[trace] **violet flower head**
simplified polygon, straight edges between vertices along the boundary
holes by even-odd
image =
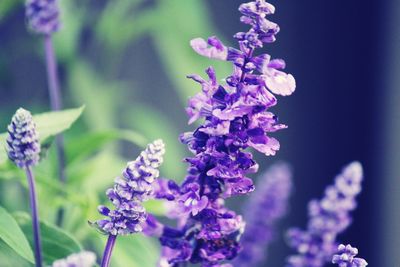
[[[12,118],[11,122],[8,126],[8,133],[6,149],[10,160],[14,162],[19,168],[23,168],[36,165],[39,162],[40,156],[39,156],[41,148],[40,147],[39,138],[34,121],[30,112],[20,107]]]
[[[239,254],[237,258],[234,262],[234,266],[240,267],[255,266],[266,258],[266,250],[268,245],[275,238],[275,224],[286,214],[288,201],[292,187],[292,173],[289,166],[283,163],[277,163],[269,168],[260,178],[257,185],[256,190],[250,197],[248,201],[244,206],[244,218],[246,221],[246,229],[241,239],[243,249]]]
[[[142,225],[145,220],[147,215],[145,209],[142,205],[142,202],[147,200],[152,194],[152,185],[159,174],[158,169],[163,161],[163,156],[165,152],[165,146],[162,140],[157,140],[148,145],[146,149],[142,152],[136,160],[128,163],[126,168],[121,176],[116,178],[113,188],[108,189],[106,193],[109,199],[115,207],[112,211],[105,206],[99,206],[98,211],[103,215],[109,218],[97,221],[92,224],[102,232],[106,234],[115,235],[126,235],[142,231]]]
[[[53,262],[52,267],[92,267],[95,265],[96,261],[96,256],[93,252],[85,251],[81,251],[83,252],[76,253],[71,255],[64,259],[57,260]]]
[[[187,76],[201,86],[201,92],[191,98],[186,109],[190,124],[200,119],[201,123],[193,132],[188,132],[181,135],[180,140],[187,145],[194,156],[184,159],[189,165],[187,175],[180,186],[170,180],[158,184],[155,196],[170,201],[174,207],[168,217],[178,219],[176,228],[164,226],[160,239],[163,249],[160,266],[176,266],[187,263],[198,264],[204,267],[211,266],[225,266],[236,257],[241,249],[240,239],[245,225],[242,217],[224,206],[225,199],[235,196],[248,194],[254,190],[253,182],[247,175],[258,171],[258,166],[248,148],[252,148],[268,156],[274,156],[280,147],[279,141],[269,134],[287,127],[278,122],[278,118],[268,110],[278,103],[275,95],[289,95],[295,91],[295,82],[293,76],[280,71],[286,66],[283,60],[272,60],[269,54],[256,54],[256,49],[275,40],[275,34],[280,30],[276,24],[267,20],[266,16],[274,12],[274,7],[263,0],[258,0],[242,5],[239,9],[243,15],[241,20],[251,26],[248,32],[235,34],[235,39],[239,42],[238,49],[225,46],[217,37],[213,36],[207,39],[197,38],[191,41],[192,48],[200,55],[215,59],[231,62],[233,66],[233,73],[220,83],[212,66],[206,70],[207,78],[196,75]]]
[[[50,35],[59,30],[60,26],[59,13],[60,13],[58,4],[58,0],[26,0],[26,16],[28,23],[30,29],[34,32],[45,35]]]
[[[333,255],[332,262],[332,263],[336,264],[340,267],[366,267],[368,264],[366,260],[362,258],[355,257],[358,253],[358,249],[350,245],[346,245],[340,244],[337,250],[337,254]]]
[[[320,267],[331,261],[333,255],[336,251],[338,245],[336,239],[337,235],[343,232],[351,223],[350,212],[356,208],[356,197],[361,191],[361,184],[363,176],[361,163],[357,162],[353,162],[344,168],[342,172],[335,179],[335,184],[326,188],[325,195],[320,201],[312,200],[309,204],[309,220],[306,232],[297,228],[293,228],[288,231],[288,244],[297,251],[298,255],[290,256],[287,262],[287,267]]]

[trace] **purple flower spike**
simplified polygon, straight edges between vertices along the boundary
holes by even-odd
[[[142,225],[146,219],[147,214],[141,203],[147,200],[153,193],[153,189],[152,185],[159,174],[158,169],[163,161],[163,156],[165,152],[165,147],[162,140],[157,140],[150,144],[146,148],[135,161],[129,162],[121,177],[116,177],[114,187],[107,190],[106,194],[116,208],[112,210],[104,206],[98,206],[99,213],[110,218],[97,221],[91,224],[97,228],[102,232],[112,235],[126,235],[142,231]]]
[[[281,163],[272,166],[261,176],[257,186],[257,189],[244,206],[244,218],[246,221],[246,230],[241,239],[243,249],[239,254],[238,258],[234,262],[234,266],[240,267],[255,266],[265,259],[267,247],[275,237],[275,223],[286,214],[288,201],[292,186],[292,174],[288,165]]]
[[[224,202],[231,197],[249,194],[255,190],[253,182],[248,176],[257,172],[258,166],[248,148],[253,148],[269,157],[275,155],[280,148],[279,141],[269,135],[279,130],[286,128],[269,109],[278,103],[275,95],[290,95],[295,90],[295,82],[292,76],[281,71],[285,66],[284,60],[272,60],[267,54],[255,55],[255,49],[273,41],[279,28],[276,24],[267,20],[266,16],[274,12],[274,7],[262,0],[256,0],[240,7],[243,22],[250,25],[251,29],[247,32],[235,34],[235,38],[239,43],[239,49],[225,46],[215,35],[207,39],[197,38],[191,41],[191,45],[195,52],[206,57],[231,62],[233,66],[233,73],[220,82],[213,67],[206,69],[207,79],[195,74],[187,77],[201,85],[201,91],[190,99],[186,111],[189,117],[189,124],[200,120],[200,126],[192,132],[182,133],[180,139],[194,155],[184,160],[189,164],[187,175],[180,186],[168,180],[157,182],[155,197],[170,201],[167,217],[177,220],[176,227],[159,227],[157,223],[148,222],[148,232],[157,236],[162,228],[162,233],[159,238],[163,247],[159,266],[179,266],[188,264],[198,264],[203,267],[230,266],[229,262],[235,258],[242,248],[240,241],[245,224],[241,216],[226,208]]]
[[[359,258],[355,257],[358,253],[358,249],[353,247],[350,245],[346,245],[340,244],[338,247],[337,252],[338,254],[333,255],[332,262],[332,263],[336,264],[340,267],[366,267],[368,264],[366,260],[362,258]]]
[[[331,261],[333,255],[336,251],[337,246],[336,239],[337,235],[343,232],[351,223],[350,212],[356,208],[356,197],[361,191],[361,184],[363,176],[361,163],[357,162],[353,162],[344,168],[342,172],[335,179],[335,184],[327,187],[324,197],[320,200],[312,200],[309,204],[309,220],[307,230],[305,231],[295,228],[288,230],[288,244],[297,251],[298,255],[288,257],[288,267],[320,267]]]
[[[59,14],[58,0],[26,0],[26,15],[29,26],[31,30],[37,33],[46,35],[50,35],[57,31],[60,27]]]
[[[11,122],[8,127],[8,133],[6,150],[11,161],[13,161],[19,168],[23,168],[36,165],[39,161],[40,146],[38,134],[36,130],[36,127],[30,112],[22,108],[19,108],[13,117]]]

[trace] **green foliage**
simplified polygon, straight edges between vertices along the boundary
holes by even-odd
[[[12,249],[6,244],[0,240],[0,257],[1,267],[32,267],[35,266],[23,258]]]
[[[0,239],[13,250],[29,262],[34,263],[33,253],[27,239],[19,226],[15,220],[4,208],[0,206]]]
[[[119,73],[126,52],[146,36],[155,53],[148,54],[148,61],[160,62],[162,71],[173,86],[177,96],[176,105],[171,107],[182,111],[188,97],[199,91],[198,86],[186,78],[187,74],[203,72],[210,62],[193,52],[189,45],[190,39],[200,36],[206,38],[216,32],[211,22],[205,3],[201,1],[159,0],[150,6],[143,0],[105,1],[103,5],[97,1],[64,0],[60,2],[62,9],[62,29],[53,36],[62,75],[61,85],[65,99],[75,105],[85,105],[85,113],[82,108],[34,115],[43,149],[48,154],[35,169],[38,188],[44,256],[47,264],[81,249],[81,243],[101,256],[107,239],[88,226],[87,221],[98,219],[97,205],[109,203],[105,195],[106,188],[112,186],[115,178],[125,168],[127,160],[133,160],[144,146],[155,139],[162,138],[166,144],[165,161],[161,169],[161,175],[178,180],[184,178],[186,165],[180,161],[186,156],[185,148],[178,140],[179,130],[175,127],[179,124],[162,112],[154,103],[150,104],[140,98],[144,94],[154,94],[149,90],[140,88]],[[139,235],[118,238],[112,261],[112,267],[155,267],[159,252],[158,241]],[[0,203],[9,210],[27,210],[28,203],[24,195],[15,198],[15,194],[25,194],[27,185],[23,173],[8,160],[4,149],[6,134],[0,134]],[[62,186],[57,179],[57,157],[54,149],[48,149],[54,136],[68,129],[82,114],[82,118],[65,136],[67,165],[66,170],[68,183]],[[6,242],[0,241],[0,267],[31,267],[32,255],[27,256],[26,248],[14,248]],[[23,13],[23,0],[0,0],[0,21],[14,10]],[[32,238],[30,217],[25,213],[16,213],[15,218],[30,243]],[[165,209],[160,201],[152,200],[144,204],[149,212],[161,216],[165,215]],[[52,222],[59,207],[65,207],[66,216],[61,229],[45,221]],[[218,77],[222,77],[232,70],[223,62],[215,62]],[[10,226],[0,224],[0,233],[8,230]],[[39,37],[32,38],[32,43],[39,45]],[[152,82],[153,72],[145,78]],[[127,158],[122,157],[121,142]],[[43,57],[41,49],[37,49],[39,58]]]
[[[151,29],[150,33],[154,41],[153,43],[164,66],[164,69],[168,70],[169,77],[178,93],[184,106],[188,98],[198,92],[199,88],[191,81],[186,78],[186,74],[200,73],[204,73],[204,69],[210,64],[208,59],[202,57],[193,52],[189,44],[190,40],[196,37],[200,37],[207,38],[208,36],[215,35],[215,31],[208,18],[209,14],[204,2],[200,1],[183,1],[173,0],[169,1],[159,0],[157,14],[157,23]],[[213,64],[219,77],[226,77],[231,69],[230,65],[225,62],[214,61]],[[171,32],[180,32],[177,35],[171,34]],[[163,28],[158,26],[163,24]]]
[[[126,113],[125,120],[136,128],[140,129],[145,135],[154,140],[161,137],[166,145],[166,153],[164,157],[164,162],[161,168],[162,174],[170,178],[179,180],[183,178],[186,165],[180,161],[186,156],[183,147],[178,140],[179,132],[172,125],[164,115],[155,108],[151,108],[142,104],[137,104]],[[131,116],[128,114],[135,114],[135,116]],[[147,118],[144,120],[140,118]]]
[[[141,235],[136,234],[132,236],[118,236],[116,244],[114,249],[113,256],[111,262],[111,266],[116,267],[152,267],[156,266],[157,260],[159,255],[157,246],[155,240],[150,239]],[[97,235],[96,237],[95,245],[99,250],[103,250],[106,243],[106,236]]]
[[[55,226],[45,222],[41,221],[40,223],[41,237],[43,253],[43,259],[46,264],[50,264],[58,259],[64,258],[73,253],[80,252],[82,248],[78,241],[69,234],[63,230]],[[25,213],[20,212],[15,214],[15,218],[20,226],[27,237],[32,247],[33,247],[32,221],[29,215]]]

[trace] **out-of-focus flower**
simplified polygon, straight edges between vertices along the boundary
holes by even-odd
[[[28,22],[29,28],[33,31],[37,33],[46,35],[50,35],[57,31],[60,27],[59,14],[58,0],[26,0],[26,17]]]
[[[98,210],[103,215],[110,218],[97,221],[91,224],[98,228],[102,232],[113,235],[125,235],[142,231],[142,224],[146,219],[146,212],[141,203],[148,199],[152,194],[152,184],[159,175],[158,169],[163,161],[163,156],[165,152],[165,147],[162,140],[157,140],[150,144],[146,148],[135,161],[129,162],[121,177],[116,178],[113,188],[108,189],[106,193],[109,199],[116,208],[112,210],[105,206],[99,206]]]
[[[338,247],[337,252],[338,254],[333,255],[332,262],[332,263],[336,264],[340,267],[364,267],[368,265],[367,261],[365,259],[356,257],[358,253],[358,249],[350,245],[346,245],[340,244]]]
[[[356,208],[356,197],[361,191],[361,184],[363,176],[361,163],[357,162],[353,162],[344,168],[341,174],[336,177],[334,185],[327,187],[324,197],[320,200],[312,200],[309,204],[309,220],[306,232],[297,228],[293,228],[288,231],[288,244],[297,251],[298,255],[289,256],[287,267],[321,267],[326,263],[331,261],[333,255],[336,251],[337,245],[336,237],[350,225],[351,221],[350,212]]]
[[[76,253],[71,255],[64,259],[56,260],[52,265],[52,267],[93,267],[95,264],[96,260],[96,256],[93,252],[85,251],[81,251],[83,252]]]
[[[6,151],[7,149],[8,156],[18,167],[23,168],[36,165],[40,158],[39,154],[40,152],[40,146],[38,134],[36,130],[36,127],[30,112],[22,108],[19,108],[13,117],[11,122],[8,127],[8,133]]]
[[[272,241],[275,236],[275,223],[286,214],[288,202],[292,186],[292,174],[288,165],[283,163],[279,163],[272,166],[260,177],[256,187],[257,189],[250,197],[250,198],[243,208],[244,214],[243,216],[246,222],[246,226],[245,231],[241,239],[243,249],[233,263],[237,267],[255,266],[266,258],[266,251],[268,244]]]

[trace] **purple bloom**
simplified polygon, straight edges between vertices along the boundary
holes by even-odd
[[[64,259],[56,260],[52,265],[52,267],[93,267],[95,264],[96,259],[96,255],[94,253],[86,251],[81,251],[83,252],[76,253],[71,255]]]
[[[8,127],[8,134],[6,150],[7,150],[8,156],[19,168],[23,168],[36,165],[40,158],[40,147],[39,138],[34,121],[30,112],[22,108],[19,108],[14,115],[10,124]]]
[[[99,206],[98,211],[103,215],[110,218],[97,221],[92,224],[102,232],[112,235],[126,235],[142,231],[142,226],[146,218],[146,212],[141,203],[148,199],[153,193],[152,185],[159,174],[158,168],[162,164],[165,151],[163,140],[157,140],[148,145],[145,151],[141,152],[140,156],[134,161],[128,163],[127,167],[124,171],[122,176],[115,179],[114,187],[107,190],[106,194],[115,207],[115,209],[111,210],[105,206]]]
[[[244,207],[244,218],[246,221],[246,230],[242,236],[241,241],[243,248],[238,257],[234,262],[234,266],[240,267],[243,266],[255,266],[267,257],[265,252],[268,245],[274,238],[275,232],[275,223],[286,214],[288,201],[292,186],[292,174],[288,165],[281,163],[272,166],[261,176],[257,186],[257,190],[252,195]]]
[[[50,35],[57,31],[60,27],[59,14],[58,0],[26,0],[26,15],[29,26],[31,30],[37,33],[46,35]]]
[[[355,257],[358,253],[358,249],[353,247],[350,245],[346,245],[340,244],[338,247],[337,252],[338,254],[333,255],[332,262],[332,263],[336,264],[340,267],[364,267],[368,265],[367,261],[365,259],[361,258]]]
[[[356,208],[356,196],[361,192],[362,172],[362,168],[361,164],[357,162],[353,162],[344,168],[341,174],[336,177],[334,185],[327,187],[324,197],[320,200],[312,200],[309,204],[309,220],[307,230],[305,231],[295,228],[288,230],[288,239],[289,245],[297,251],[298,255],[288,257],[288,266],[295,267],[321,267],[326,263],[331,261],[332,257],[336,250],[337,246],[336,239],[337,235],[344,231],[351,223],[351,218],[349,213]]]
[[[248,148],[253,148],[268,156],[275,155],[280,147],[279,141],[268,135],[286,127],[268,109],[278,104],[275,95],[289,95],[295,90],[295,82],[292,76],[281,71],[285,66],[283,60],[271,60],[268,54],[255,55],[255,49],[273,41],[279,28],[276,24],[267,20],[265,16],[274,13],[274,7],[263,0],[258,0],[242,5],[239,9],[243,15],[241,20],[250,26],[250,31],[242,33],[236,33],[235,38],[239,44],[239,49],[226,46],[215,35],[206,40],[198,38],[191,41],[191,47],[199,54],[209,58],[233,62],[233,73],[220,84],[213,67],[206,69],[207,80],[195,74],[187,77],[200,84],[202,90],[189,100],[187,111],[190,124],[201,119],[201,124],[195,131],[182,134],[180,138],[194,155],[184,160],[189,164],[188,174],[180,186],[171,181],[162,181],[156,184],[156,197],[169,200],[172,207],[168,216],[178,220],[177,226],[173,228],[164,225],[160,240],[163,247],[160,266],[176,266],[181,263],[199,264],[204,267],[211,266],[229,266],[228,262],[236,257],[241,249],[240,240],[244,227],[244,222],[241,216],[226,208],[223,202],[229,197],[248,194],[254,190],[253,182],[247,175],[257,172],[258,166]]]

